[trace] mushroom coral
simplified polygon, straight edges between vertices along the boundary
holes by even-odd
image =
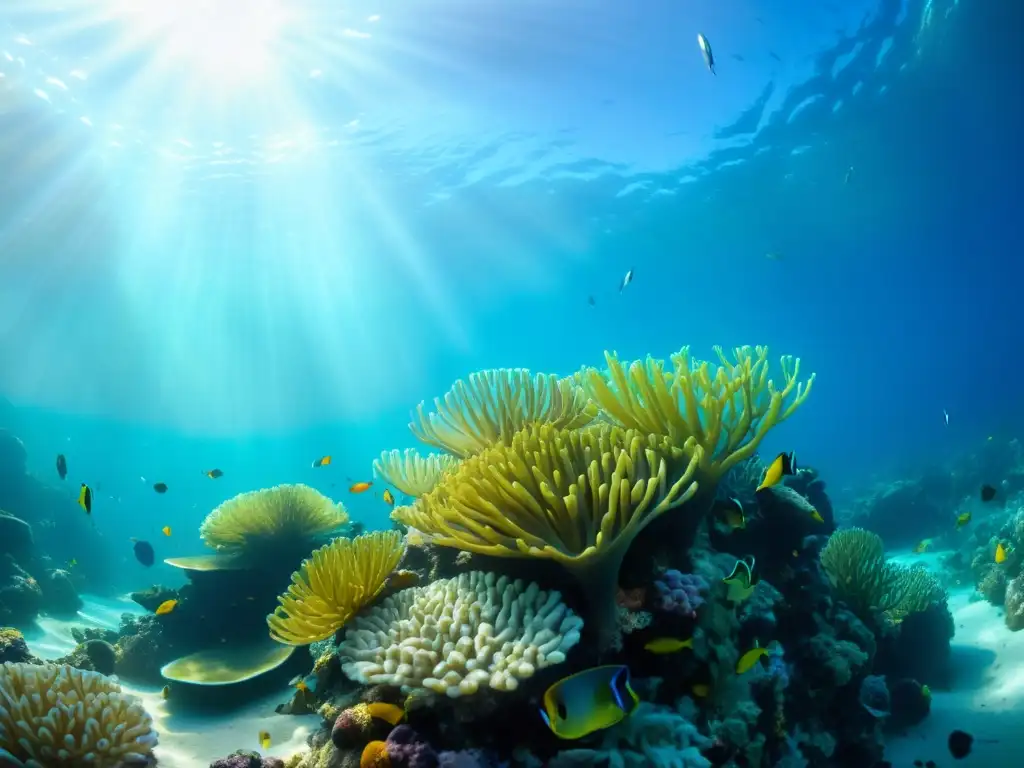
[[[392,514],[395,519],[428,535],[435,544],[492,556],[548,558],[561,564],[578,580],[586,595],[601,645],[606,648],[617,639],[616,588],[621,561],[636,535],[657,516],[690,500],[698,488],[693,478],[703,452],[693,437],[678,445],[670,439],[600,423],[581,429],[534,423],[513,434],[508,443],[499,443],[463,461],[436,489]]]

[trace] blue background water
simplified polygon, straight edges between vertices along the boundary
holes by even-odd
[[[997,2],[781,2],[764,11],[754,2],[469,2],[358,3],[341,10],[304,2],[261,72],[221,77],[168,48],[161,34],[143,35],[115,3],[62,5],[12,0],[0,8],[0,391],[19,407],[13,426],[28,445],[32,470],[48,476],[58,450],[69,455],[71,481],[98,484],[95,523],[112,538],[172,524],[178,532],[160,554],[192,554],[199,545],[193,532],[209,509],[234,493],[281,482],[306,482],[346,501],[355,518],[383,526],[386,509],[374,496],[347,497],[347,478],[364,479],[380,450],[414,444],[406,426],[411,408],[473,370],[506,365],[567,374],[612,348],[625,356],[667,355],[685,344],[710,357],[712,344],[766,343],[818,373],[814,394],[794,420],[773,434],[765,450],[795,449],[840,491],[940,458],[990,434],[1012,436],[1021,416],[1018,295],[1022,107],[1018,92],[1024,56],[1011,30],[1024,28],[1024,9]],[[700,30],[714,45],[718,75],[707,73],[695,42]],[[334,454],[330,470],[312,470],[313,457]],[[216,465],[227,474],[214,484],[201,473]],[[619,295],[618,284],[631,267],[636,281]],[[172,486],[164,497],[148,487],[158,479]]]

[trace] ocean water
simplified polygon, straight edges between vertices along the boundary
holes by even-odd
[[[567,375],[615,350],[626,358],[665,357],[686,343],[702,358],[716,345],[766,344],[817,374],[812,398],[764,443],[763,455],[794,449],[826,478],[836,506],[874,482],[944,462],[989,436],[1010,440],[1021,425],[1020,218],[1024,108],[1019,93],[1024,7],[992,0],[849,0],[845,2],[546,2],[241,0],[3,0],[0,17],[0,424],[23,440],[31,473],[58,487],[53,457],[68,456],[67,498],[84,481],[93,487],[95,539],[81,552],[82,518],[60,519],[41,538],[57,562],[83,561],[107,595],[184,579],[163,563],[142,571],[131,556],[130,536],[158,542],[158,559],[200,552],[199,525],[213,507],[237,493],[280,483],[305,483],[345,503],[352,517],[372,529],[391,525],[379,490],[350,494],[382,450],[414,446],[409,413],[473,371],[512,366]],[[702,61],[697,33],[713,45],[715,74]],[[330,454],[331,467],[313,468],[313,459]]]

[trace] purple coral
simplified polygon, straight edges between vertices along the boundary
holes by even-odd
[[[386,741],[386,751],[392,768],[438,768],[439,760],[437,752],[408,725],[398,725],[391,732]]]
[[[215,761],[210,764],[210,768],[284,768],[284,762],[279,758],[262,758],[258,753],[239,750],[230,755]]]
[[[708,583],[704,578],[696,574],[686,574],[674,569],[664,570],[655,581],[654,585],[658,595],[656,603],[657,608],[665,612],[692,617],[696,615],[697,608],[705,602],[703,594],[708,590]]]

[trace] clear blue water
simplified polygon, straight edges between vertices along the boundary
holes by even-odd
[[[196,527],[210,508],[236,492],[281,482],[306,482],[345,500],[356,519],[384,526],[387,508],[374,496],[346,497],[347,478],[364,479],[380,450],[414,445],[406,426],[411,408],[475,369],[503,366],[566,373],[602,361],[602,350],[664,356],[689,343],[701,357],[714,345],[770,344],[774,354],[795,354],[818,376],[813,397],[764,447],[795,449],[840,491],[953,452],[986,434],[1011,434],[1020,421],[1019,236],[1022,110],[1018,94],[1023,55],[1012,30],[1024,24],[1024,9],[982,0],[778,2],[769,11],[752,2],[473,1],[248,4],[226,0],[168,6],[124,0],[5,0],[0,14],[0,391],[17,409],[5,417],[28,446],[32,471],[48,474],[57,451],[68,454],[72,480],[99,484],[95,523],[111,540],[169,523],[177,529],[162,555],[193,554],[199,545]],[[706,70],[695,39],[701,31],[714,45],[718,75]],[[335,456],[331,470],[313,471],[309,462],[325,452]],[[215,465],[227,474],[214,484],[201,474]],[[630,267],[637,277],[621,295],[617,286]],[[164,497],[149,488],[157,479],[172,486]]]

